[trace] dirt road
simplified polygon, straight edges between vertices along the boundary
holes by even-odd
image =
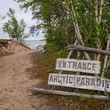
[[[36,98],[38,97],[32,97],[31,91],[29,90],[33,87],[32,86],[40,82],[40,80],[36,79],[31,79],[26,69],[31,67],[34,65],[31,62],[31,51],[29,50],[30,51],[25,51],[17,53],[12,55],[6,56],[0,58],[0,110],[38,110],[36,107],[37,107],[39,107],[41,103],[38,102],[40,101],[42,101]],[[44,96],[43,102],[47,101],[46,100]],[[33,105],[33,103],[37,106],[35,107]],[[35,102],[36,100],[37,102]]]
[[[96,110],[104,110],[101,106],[105,102],[98,103],[97,107],[96,107],[95,103],[94,106],[90,107],[89,103],[88,105],[83,104],[86,102],[79,102],[79,100],[75,98],[76,101],[72,100],[70,100],[67,98],[69,97],[65,98],[69,100],[63,100],[64,98],[58,96],[58,98],[55,97],[57,96],[49,96],[40,94],[36,95],[33,95],[30,89],[31,89],[33,85],[38,85],[43,81],[38,77],[32,76],[37,74],[37,70],[35,74],[34,72],[38,69],[35,67],[32,60],[33,56],[34,55],[32,51],[27,49],[22,49],[22,47],[19,51],[19,46],[17,52],[14,53],[16,54],[7,55],[9,56],[0,57],[0,110],[83,110],[95,110],[95,108],[96,108],[100,108]],[[33,68],[34,66],[34,70],[33,72]],[[65,107],[64,105],[65,102]],[[110,107],[105,107],[108,108]],[[62,100],[60,99],[62,98]],[[106,110],[108,110],[107,108]],[[22,50],[24,51],[21,51]],[[80,109],[81,108],[83,109]]]

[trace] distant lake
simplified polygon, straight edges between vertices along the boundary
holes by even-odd
[[[41,40],[22,40],[22,44],[23,42],[24,44],[32,49],[36,49],[40,47],[41,48],[45,47],[43,46],[46,45],[46,40],[44,39]]]

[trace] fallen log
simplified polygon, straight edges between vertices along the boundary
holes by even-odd
[[[109,97],[108,96],[100,95],[92,95],[79,93],[73,92],[68,92],[64,91],[54,90],[48,89],[40,88],[34,87],[36,88],[32,88],[32,92],[34,93],[38,93],[48,95],[52,94],[53,95],[69,96],[80,96],[88,98],[93,98],[101,100],[109,100]]]

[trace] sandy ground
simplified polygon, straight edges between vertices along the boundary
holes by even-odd
[[[42,81],[39,77],[32,76],[37,73],[37,67],[35,67],[32,60],[34,52],[33,54],[32,50],[31,50],[23,48],[20,46],[20,48],[19,45],[12,47],[10,48],[15,50],[14,53],[7,56],[0,57],[0,110],[81,110],[78,108],[82,108],[82,106],[86,106],[84,110],[88,110],[86,108],[90,107],[83,104],[84,102],[81,104],[76,103],[76,105],[74,101],[74,105],[71,105],[70,108],[66,109],[63,102],[57,101],[55,102],[56,97],[52,96],[44,95],[41,94],[33,95],[31,91],[32,87],[36,85],[40,85]],[[71,99],[69,103],[70,104],[72,104]],[[105,110],[103,109],[97,109],[100,110]],[[89,109],[92,110],[96,110],[94,109]],[[34,67],[34,71],[32,71],[33,69]],[[61,103],[59,104],[58,102],[59,102]],[[59,99],[61,98],[60,96]],[[35,71],[36,73],[34,73]],[[18,48],[15,48],[16,47]]]
[[[31,61],[31,54],[32,52],[33,51],[25,49],[27,50],[17,52],[14,54],[8,56],[0,57],[0,110],[37,110],[36,107],[33,107],[33,100],[34,100],[31,93],[30,89],[31,89],[33,85],[37,84],[41,81],[38,79],[31,79],[26,69],[31,68],[33,65]],[[35,97],[35,101],[38,101],[37,97]],[[32,98],[32,102],[31,100]],[[37,104],[36,102],[35,104]],[[44,100],[45,102],[45,99]]]
[[[33,55],[35,52],[33,54],[33,51],[15,42],[11,42],[6,48],[2,48],[1,47],[2,51],[1,55],[3,55],[0,58],[0,110],[59,110],[63,110],[56,107],[58,106],[54,103],[53,97],[48,97],[50,96],[40,94],[36,95],[33,95],[31,90],[33,86],[40,85],[42,81],[39,77],[37,77],[33,76],[35,71],[35,74],[37,74],[37,67],[34,66],[33,61]],[[11,51],[12,54],[7,54]],[[4,54],[2,54],[2,53],[6,53]],[[33,70],[34,67],[34,72]]]

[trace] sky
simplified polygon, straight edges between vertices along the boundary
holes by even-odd
[[[22,19],[23,18],[27,26],[28,27],[29,27],[36,23],[36,21],[34,20],[32,20],[32,16],[31,11],[29,11],[26,13],[22,10],[20,9],[19,4],[18,4],[13,0],[0,0],[0,16],[6,16],[7,11],[8,13],[9,8],[15,9],[16,13],[16,16],[18,20]],[[2,23],[0,19],[0,28],[1,29],[3,24],[5,23],[3,22],[6,22],[8,18],[7,18],[3,20],[2,19]]]

